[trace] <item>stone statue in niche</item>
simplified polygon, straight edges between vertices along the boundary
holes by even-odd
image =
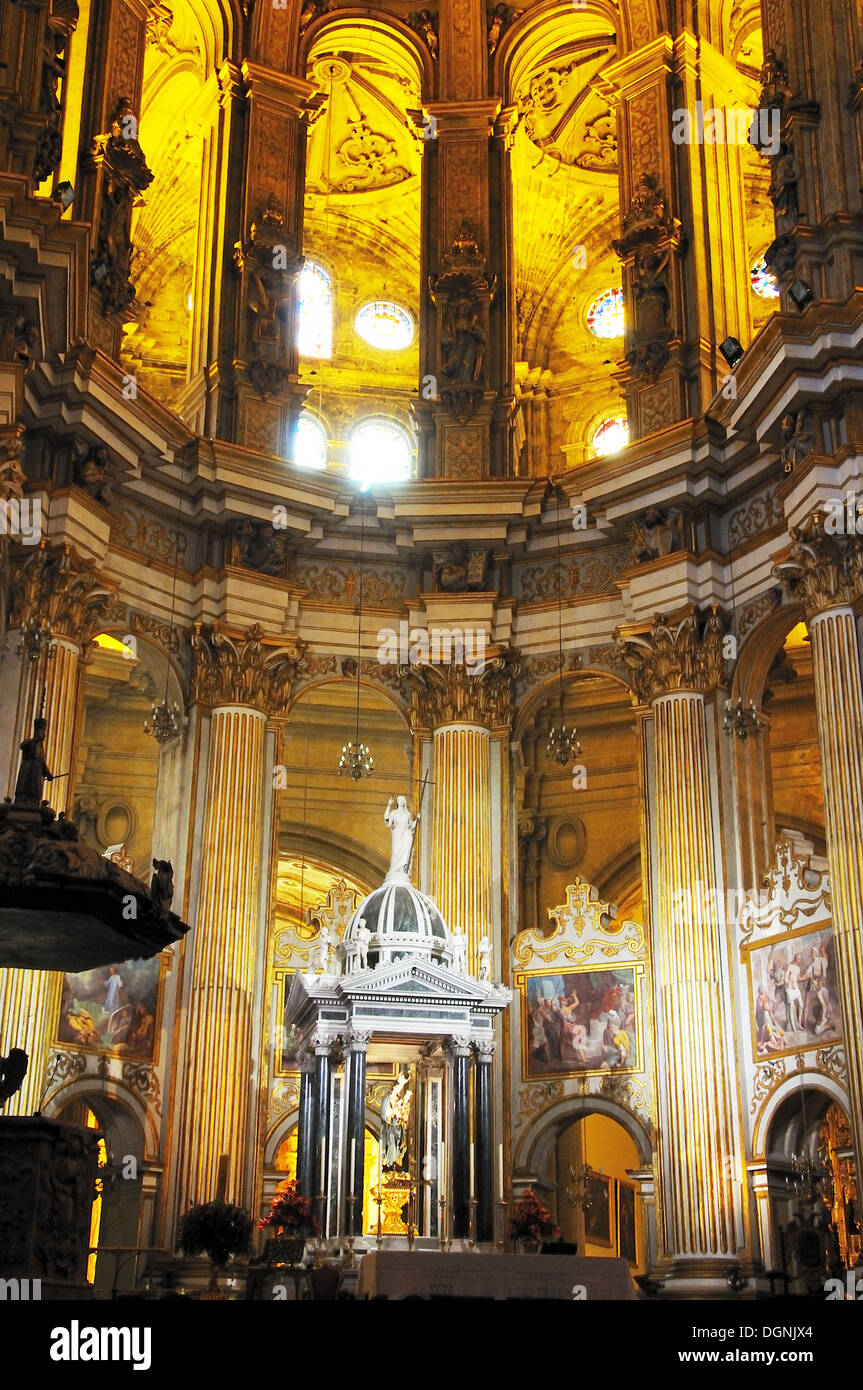
[[[285,577],[287,551],[285,537],[270,524],[245,518],[238,522],[230,539],[229,552],[229,563],[280,578]]]
[[[487,934],[483,934],[478,945],[478,959],[479,963],[478,974],[478,980],[485,982],[490,982],[492,973],[492,946],[490,938]]]
[[[39,335],[37,325],[22,314],[16,318],[12,330],[12,356],[14,360],[29,364],[33,359],[33,354],[38,345]]]
[[[781,424],[782,436],[780,448],[780,457],[786,474],[792,472],[795,465],[801,462],[812,453],[814,446],[814,437],[811,412],[807,407],[797,412],[788,412],[783,418]]]
[[[441,342],[443,374],[450,380],[457,383],[475,384],[481,381],[484,361],[485,339],[482,329],[480,305],[474,297],[467,293],[463,293],[447,302],[444,310]]]
[[[504,3],[497,3],[493,9],[487,11],[488,29],[488,52],[490,57],[494,55],[504,32],[524,11],[520,9],[516,9]]]
[[[647,509],[640,518],[635,520],[628,534],[630,542],[632,563],[639,565],[683,549],[683,516],[677,508],[663,509],[655,506]]]
[[[415,833],[419,817],[412,817],[404,795],[399,795],[393,805],[393,797],[389,798],[384,815],[384,821],[391,834],[391,857],[387,877],[407,874],[411,858]]]
[[[88,447],[78,446],[74,461],[75,483],[96,501],[107,508],[111,506],[114,477],[114,466],[108,450],[101,443]]]
[[[450,931],[448,944],[451,956],[451,969],[455,973],[463,976],[467,974],[467,939],[460,927],[456,927]]]
[[[39,806],[42,801],[42,790],[44,781],[54,781],[55,777],[48,768],[44,755],[44,747],[47,731],[47,721],[40,715],[34,720],[32,737],[20,744],[21,760],[15,788],[14,801],[15,805],[26,805]]]
[[[234,263],[243,274],[247,314],[250,319],[249,348],[251,359],[249,370],[257,389],[266,395],[278,389],[286,375],[286,365],[282,362],[284,316],[290,304],[293,282],[305,261],[287,236],[284,217],[274,195],[270,195],[260,216],[251,224],[248,240],[235,243],[233,255]],[[257,362],[277,372],[259,372],[256,379],[253,368]]]
[[[485,548],[470,548],[466,542],[458,541],[453,546],[433,553],[433,582],[435,590],[439,592],[461,593],[471,591],[482,591],[485,586],[490,552]]]
[[[627,358],[635,374],[656,377],[668,359],[670,297],[667,280],[667,269],[670,257],[670,249],[659,250],[653,246],[636,253],[632,290],[635,312],[635,330]]]
[[[303,0],[299,21],[299,33],[302,37],[314,19],[333,10],[333,0]]]
[[[136,297],[134,287],[129,280],[132,246],[130,237],[132,212],[136,200],[153,180],[137,137],[125,132],[137,129],[137,119],[127,98],[122,97],[118,100],[107,131],[94,137],[90,151],[91,158],[102,170],[102,195],[98,235],[90,269],[91,284],[100,290],[104,314],[115,315],[127,311]]]
[[[426,8],[418,12],[411,12],[408,17],[408,24],[424,41],[434,61],[438,60],[439,42],[436,27],[436,16]]]
[[[798,200],[798,186],[801,176],[801,170],[789,141],[782,141],[773,166],[771,184],[768,191],[775,210],[777,231],[780,236],[788,233],[800,220],[800,212]]]

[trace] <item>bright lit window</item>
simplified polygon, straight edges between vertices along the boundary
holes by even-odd
[[[624,335],[624,305],[622,289],[612,287],[596,298],[588,308],[587,317],[587,327],[594,336],[601,338],[616,338]]]
[[[769,270],[763,256],[752,265],[750,274],[751,278],[751,286],[755,294],[762,298],[769,299],[779,298],[780,290],[773,275]]]
[[[304,411],[299,417],[296,428],[294,451],[294,463],[301,467],[320,470],[325,468],[327,463],[327,437],[325,429],[318,419]]]
[[[591,440],[591,446],[595,456],[605,456],[617,453],[629,443],[629,431],[626,414],[622,414],[615,417],[605,420],[594,433]]]
[[[373,417],[362,422],[352,431],[350,443],[350,476],[360,483],[363,487],[406,480],[411,475],[412,444],[405,430],[395,422],[379,417]]]
[[[131,647],[124,643],[119,639],[107,633],[100,633],[93,639],[96,646],[102,649],[119,653],[127,659],[135,659],[135,654]]]
[[[322,267],[312,261],[306,261],[298,277],[299,305],[299,319],[298,350],[301,355],[328,359],[332,354],[332,289],[330,277]]]
[[[387,301],[377,301],[365,305],[358,312],[355,319],[355,328],[358,334],[373,347],[391,350],[400,350],[409,346],[413,340],[414,330],[412,318],[408,312],[395,303]]]

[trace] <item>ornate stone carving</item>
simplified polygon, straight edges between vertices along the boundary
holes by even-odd
[[[562,598],[566,599],[588,594],[617,592],[615,580],[630,564],[630,549],[624,545],[583,553],[577,558],[565,559],[561,568],[556,562],[516,567],[515,582],[521,601],[528,602],[557,597],[559,586]]]
[[[187,549],[187,536],[185,531],[175,527],[168,527],[154,517],[139,513],[130,508],[115,506],[111,508],[112,543],[124,546],[146,557],[172,562],[178,557],[182,559]]]
[[[627,534],[630,540],[632,564],[639,565],[684,549],[684,528],[683,517],[678,508],[662,508],[653,506],[649,508],[635,520]]]
[[[841,1085],[847,1085],[848,1076],[846,1051],[842,1044],[834,1044],[827,1047],[819,1048],[816,1053],[816,1064],[819,1070],[832,1077]]]
[[[724,676],[723,639],[725,624],[715,603],[706,614],[691,607],[671,618],[657,614],[651,627],[641,633],[618,628],[615,634],[619,655],[629,674],[632,685],[641,703],[648,704],[659,697],[677,691],[709,692],[722,683]]]
[[[548,964],[562,960],[576,960],[582,962],[598,954],[608,959],[640,959],[645,953],[644,927],[634,921],[613,919],[611,903],[599,899],[597,890],[577,874],[573,882],[567,885],[565,902],[547,910],[554,929],[548,934],[541,936],[537,928],[528,928],[517,935],[513,947],[514,958],[522,967],[538,961]]]
[[[471,1037],[469,1033],[458,1033],[450,1036],[447,1040],[446,1047],[452,1058],[463,1058],[470,1057],[471,1051]]]
[[[295,572],[295,582],[315,598],[352,601],[357,595],[359,580],[358,569],[332,565],[324,567],[310,564],[297,564]],[[381,570],[366,568],[363,573],[362,590],[363,603],[385,603],[402,600],[408,596],[408,576],[396,570]]]
[[[863,595],[863,538],[854,535],[828,534],[825,530],[826,513],[818,508],[799,526],[790,528],[791,546],[777,560],[772,573],[783,585],[790,598],[802,604],[808,618],[833,607],[850,606]]]
[[[526,1120],[534,1118],[555,1104],[564,1099],[566,1091],[563,1081],[550,1081],[526,1085],[518,1092],[519,1106],[516,1118],[516,1125],[523,1124]]]
[[[671,305],[667,271],[671,252],[669,248],[661,250],[650,247],[636,253],[633,270],[632,292],[635,314],[635,326],[626,355],[628,361],[636,376],[647,376],[655,381],[668,359],[671,333],[667,323]]]
[[[101,172],[101,202],[98,233],[90,267],[90,283],[100,291],[103,311],[107,316],[129,314],[137,293],[129,278],[132,249],[130,235],[133,206],[153,179],[136,136],[125,132],[137,131],[137,120],[126,97],[121,97],[117,104],[107,131],[96,136],[91,146],[90,155],[93,163]]]
[[[362,1052],[366,1051],[373,1034],[371,1029],[358,1027],[354,1025],[351,1025],[345,1037],[346,1042],[350,1051],[355,1051]]]
[[[740,910],[737,925],[743,942],[749,941],[755,931],[785,933],[809,922],[822,921],[830,917],[831,905],[826,874],[809,868],[804,861],[796,857],[793,844],[788,840],[776,844],[774,861],[763,877],[766,889],[748,894]]]
[[[495,297],[498,277],[488,276],[475,238],[466,226],[458,234],[446,259],[450,267],[441,276],[429,275],[428,285],[431,301],[438,310],[440,372],[443,379],[439,395],[455,420],[463,425],[472,416],[482,398],[488,311]]]
[[[754,1075],[753,1090],[750,1108],[751,1113],[755,1114],[761,1105],[784,1079],[786,1071],[786,1058],[777,1058],[757,1066]]]
[[[74,458],[74,474],[76,484],[102,506],[110,508],[112,500],[112,491],[115,474],[115,465],[107,448],[99,443],[87,447],[79,444],[76,448]]]
[[[434,60],[437,61],[439,52],[438,27],[438,15],[425,8],[418,12],[410,12],[407,20],[408,24],[422,39]]]
[[[516,9],[504,3],[498,3],[493,8],[486,11],[488,52],[491,58],[496,51],[501,38],[510,25],[523,13],[523,9]]]
[[[488,1038],[479,1038],[474,1041],[474,1047],[477,1061],[481,1063],[490,1064],[493,1058],[496,1047],[495,1039],[492,1037]]]
[[[613,172],[617,170],[618,148],[615,119],[612,112],[606,109],[586,124],[584,131],[584,149],[575,157],[574,162],[577,167],[602,172]]]
[[[288,364],[286,358],[286,318],[292,299],[294,281],[304,263],[304,258],[287,234],[284,215],[278,205],[275,195],[271,193],[259,217],[252,222],[247,239],[234,244],[233,259],[243,278],[243,294],[248,323],[248,373],[255,387],[264,398],[281,390],[288,380]]]
[[[433,586],[436,592],[461,593],[471,591],[481,591],[485,588],[490,551],[487,547],[471,548],[465,541],[458,541],[451,547],[433,552]]]
[[[667,213],[665,196],[660,186],[658,176],[654,173],[647,172],[641,176],[622,224],[623,237],[613,241],[612,246],[619,258],[624,260],[641,246],[657,243],[667,239],[676,243],[680,240],[681,223]]]
[[[481,670],[471,673],[462,662],[443,665],[413,665],[405,670],[412,697],[412,726],[434,729],[448,724],[464,722],[480,724],[488,728],[509,728],[513,714],[513,683],[519,668],[511,653],[486,660]]]
[[[780,449],[780,457],[785,473],[792,472],[795,465],[800,463],[811,454],[814,448],[814,437],[812,425],[812,414],[808,407],[795,412],[788,412],[783,418],[781,424],[782,435]]]
[[[777,232],[780,236],[788,234],[802,218],[798,202],[798,187],[801,177],[801,170],[790,141],[786,140],[781,142],[778,152],[772,162],[772,174],[771,183],[768,191],[775,210]]]
[[[105,611],[117,587],[101,579],[93,567],[80,559],[68,544],[52,549],[44,540],[37,549],[31,550],[17,567],[10,585],[10,628],[22,629],[36,622],[54,637],[65,636],[82,648],[88,644],[104,620]]]
[[[158,1073],[153,1067],[131,1062],[124,1062],[122,1066],[122,1080],[140,1095],[145,1103],[152,1106],[156,1114],[161,1114],[160,1090]]]
[[[230,537],[228,551],[230,565],[239,566],[279,578],[287,578],[287,537],[267,522],[244,518],[236,524]]]
[[[48,16],[42,66],[40,105],[45,121],[36,143],[33,173],[34,184],[38,184],[53,175],[59,167],[62,151],[62,126],[67,69],[66,60],[67,45],[77,23],[77,6],[67,3],[56,3],[50,6],[51,12]]]
[[[306,644],[298,637],[282,636],[278,646],[264,646],[262,630],[258,624],[250,627],[244,635],[232,636],[215,623],[206,634],[201,623],[195,622],[191,638],[193,659],[191,699],[209,706],[240,704],[262,710],[271,717],[282,717],[287,714],[292,688],[298,672],[304,669]]]
[[[736,547],[751,539],[763,537],[764,533],[776,527],[784,524],[784,512],[781,500],[777,495],[778,484],[774,484],[750,499],[732,511],[728,516],[729,538],[731,545]]]
[[[782,589],[777,586],[745,606],[741,612],[738,621],[738,638],[741,643],[758,623],[782,604]]]

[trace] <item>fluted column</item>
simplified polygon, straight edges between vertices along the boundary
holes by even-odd
[[[475,1043],[474,1106],[476,1195],[477,1200],[476,1237],[479,1242],[491,1242],[494,1236],[494,1175],[492,1133],[492,1063],[495,1047],[493,1039],[482,1039]]]
[[[253,1151],[252,1071],[253,1004],[259,963],[258,922],[263,850],[261,804],[265,794],[263,776],[267,716],[283,714],[297,666],[299,643],[290,650],[264,646],[260,628],[234,638],[216,628],[206,637],[198,624],[193,632],[193,700],[211,707],[197,918],[192,946],[191,985],[187,1006],[186,1083],[180,1137],[180,1210],[190,1202],[214,1199],[221,1156],[229,1155],[228,1194],[234,1200],[247,1201]]]
[[[652,706],[654,743],[651,833],[654,843],[655,884],[653,950],[660,1128],[660,1169],[666,1254],[674,1260],[672,1279],[720,1278],[739,1248],[740,1186],[732,1181],[739,1161],[739,1121],[734,1100],[727,964],[723,958],[723,930],[717,905],[724,901],[716,855],[716,830],[704,694],[715,689],[722,676],[722,621],[715,611],[705,620],[692,610],[670,620],[657,618],[649,630],[622,630],[619,645],[640,700]]]
[[[860,928],[863,921],[863,678],[855,612],[863,597],[863,542],[860,537],[825,534],[823,514],[815,512],[798,528],[792,528],[792,545],[774,570],[794,598],[804,604],[811,643],[833,920],[836,972],[842,1006],[852,1132],[859,1170],[863,1148],[863,945]]]
[[[508,729],[511,718],[513,666],[508,658],[498,657],[486,662],[483,670],[471,675],[463,664],[413,667],[413,729],[432,731],[434,792],[429,889],[451,931],[460,928],[467,936],[469,971],[476,972],[478,943],[496,916],[493,900],[492,806],[495,795],[500,800],[500,789],[492,775],[492,736]]]
[[[22,649],[19,707],[21,718],[8,775],[9,795],[13,792],[19,763],[18,743],[32,734],[33,722],[43,707],[46,721],[45,761],[53,774],[68,773],[72,768],[78,695],[79,662],[83,651],[97,629],[113,591],[90,566],[82,562],[68,546],[52,549],[43,544],[18,566],[11,588],[10,619],[12,645],[18,636]],[[17,1046],[28,1052],[29,1066],[23,1087],[3,1108],[6,1114],[31,1114],[37,1107],[44,1091],[51,1034],[57,1020],[62,974],[58,972],[0,969],[0,1055]],[[69,775],[45,784],[43,795],[58,814],[72,803]]]

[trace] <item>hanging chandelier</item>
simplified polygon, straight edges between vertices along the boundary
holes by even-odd
[[[758,736],[761,731],[761,723],[755,703],[750,700],[748,707],[740,696],[736,701],[726,700],[723,723],[725,735],[734,736],[740,739],[745,739],[751,736]]]
[[[184,719],[176,702],[168,702],[170,671],[170,653],[173,646],[177,576],[180,542],[180,519],[182,504],[182,492],[178,504],[176,523],[175,550],[172,583],[171,612],[167,644],[165,683],[162,701],[153,701],[150,719],[145,720],[143,727],[144,734],[154,737],[160,745],[164,745],[181,735]]]
[[[151,717],[143,724],[143,732],[148,735],[152,735],[160,744],[164,744],[179,736],[182,728],[182,716],[176,701],[169,706],[166,698],[159,702],[153,703]]]
[[[52,645],[53,634],[49,621],[44,615],[38,616],[34,614],[26,618],[22,624],[17,649],[18,656],[35,663],[44,655],[46,660],[54,656],[55,649]]]
[[[361,655],[362,633],[362,610],[364,567],[364,538],[365,502],[363,497],[361,519],[358,594],[358,629],[357,642],[355,728],[354,736],[344,744],[338,766],[339,775],[348,775],[355,781],[371,776],[374,770],[374,760],[370,748],[360,738]]]
[[[575,726],[568,730],[564,717],[564,671],[562,629],[562,594],[563,580],[560,538],[560,490],[557,489],[557,583],[559,682],[559,706],[557,723],[550,728],[546,746],[546,753],[549,759],[564,767],[581,757],[582,746],[578,738]]]

